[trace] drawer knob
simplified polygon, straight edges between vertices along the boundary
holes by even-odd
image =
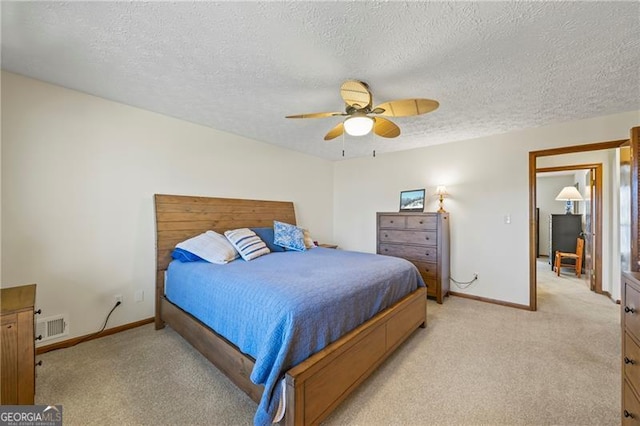
[[[423,221],[421,220],[418,222],[421,224],[423,224]]]
[[[424,254],[427,256],[429,256],[429,253],[427,252]]]
[[[390,223],[394,223],[393,219],[392,221],[391,219]]]
[[[625,313],[635,313],[635,309],[633,308],[631,308],[627,306],[626,305],[624,309]]]
[[[40,315],[42,313],[41,309],[39,309],[33,313],[35,314],[33,315]]]
[[[431,239],[427,236],[427,237],[424,238],[427,240]]]
[[[388,234],[385,234],[385,238],[388,238]]]
[[[386,248],[383,250],[386,252],[389,250]]]
[[[634,417],[631,413],[626,410],[624,410],[624,414],[623,412],[625,418],[634,418]]]
[[[631,364],[631,365],[635,364],[635,361],[631,359],[627,358],[629,357],[624,357],[624,363],[627,364]]]

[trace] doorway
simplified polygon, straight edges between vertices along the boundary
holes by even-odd
[[[539,158],[569,154],[618,148],[629,143],[628,139],[605,142],[550,149],[530,152],[529,157],[529,230],[530,237],[529,239],[530,265],[530,297],[529,308],[534,311],[537,310],[537,230],[538,225],[536,217],[537,195],[536,173],[538,168],[538,160]],[[595,262],[600,262],[601,267],[602,258],[601,254],[596,257],[594,252]]]
[[[536,170],[536,176],[572,172],[570,184],[578,186],[584,198],[582,211],[572,211],[580,216],[580,235],[584,240],[585,251],[583,268],[590,290],[600,294],[611,295],[602,291],[602,234],[603,230],[602,221],[603,190],[602,186],[603,178],[603,163],[593,163],[591,164],[583,164],[538,168]],[[583,176],[575,183],[575,176],[576,172],[583,172]],[[554,252],[549,249],[548,255],[551,263],[553,263]],[[544,220],[537,214],[536,220],[538,221],[537,228],[540,228],[540,223]],[[540,238],[541,233],[537,232],[536,238]],[[537,256],[541,253],[538,248]]]

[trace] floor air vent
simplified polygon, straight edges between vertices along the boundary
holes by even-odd
[[[36,328],[36,337],[41,336],[43,337],[40,341],[44,341],[57,338],[63,336],[68,335],[68,325],[67,318],[63,315],[58,315],[39,319],[38,318]]]

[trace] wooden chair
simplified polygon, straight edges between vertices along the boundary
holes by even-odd
[[[582,263],[584,246],[584,239],[580,238],[577,238],[576,251],[575,253],[570,253],[566,252],[556,251],[555,255],[555,259],[554,268],[558,277],[560,274],[560,267],[566,267],[575,268],[575,273],[578,278],[582,277],[581,276]],[[572,263],[562,263],[563,259],[572,259],[576,262]]]

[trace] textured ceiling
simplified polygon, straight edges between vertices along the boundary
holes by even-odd
[[[640,109],[640,2],[174,2],[2,2],[2,68],[14,72],[98,96],[329,159],[341,159],[343,142],[346,158],[407,149],[565,121]],[[427,115],[393,119],[403,132],[396,140],[372,136],[339,138],[325,143],[323,136],[341,117],[300,120],[284,119],[289,114],[344,110],[338,89],[346,78],[367,81],[374,95],[374,105],[390,100],[415,97],[437,99],[441,108]]]

